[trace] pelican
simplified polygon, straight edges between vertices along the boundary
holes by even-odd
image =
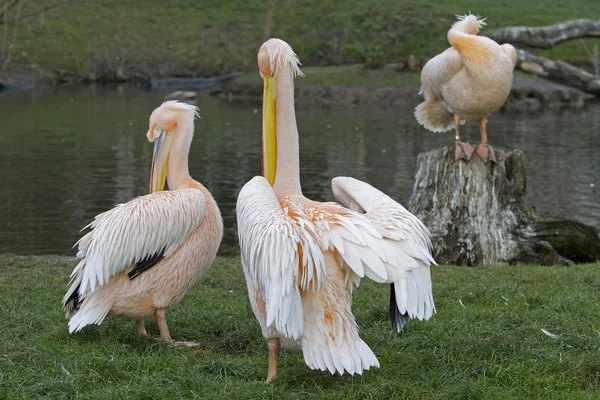
[[[294,106],[294,74],[300,74],[298,58],[287,43],[278,39],[271,39],[262,45],[258,54],[258,64],[264,84],[263,113],[263,176],[254,177],[240,191],[236,206],[241,257],[253,312],[260,324],[263,336],[268,339],[269,365],[266,383],[271,383],[276,376],[280,347],[301,348],[307,365],[311,368],[334,373],[360,374],[371,367],[380,367],[376,356],[358,334],[358,328],[351,310],[352,289],[365,275],[378,283],[391,283],[390,316],[394,327],[400,331],[407,317],[429,319],[435,310],[430,276],[431,246],[429,232],[419,220],[391,198],[368,184],[349,177],[337,177],[332,180],[333,193],[341,204],[315,202],[303,196],[299,176],[299,147]]]
[[[487,116],[501,107],[510,93],[516,61],[516,52],[513,46],[509,44],[499,45],[491,39],[477,35],[485,20],[473,15],[465,15],[458,18],[449,31],[447,37],[452,46],[428,61],[423,68],[421,74],[422,93],[425,101],[418,105],[415,112],[416,120],[427,129],[436,132],[443,132],[455,128],[455,158],[469,160],[474,152],[486,161],[496,161],[494,149],[488,145],[486,126]],[[460,141],[459,129],[461,122],[478,118],[482,143],[475,148],[468,143]]]
[[[174,101],[167,101],[152,112],[147,137],[154,145],[150,183],[150,194],[139,197],[96,216],[93,222],[87,226],[92,230],[78,241],[78,264],[72,272],[70,286],[63,300],[63,308],[67,314],[69,333],[77,332],[88,324],[100,324],[107,315],[120,315],[136,320],[136,329],[139,334],[146,334],[144,319],[156,318],[161,338],[172,343],[165,316],[167,309],[178,303],[213,263],[222,238],[223,228],[220,211],[210,192],[200,183],[190,177],[188,169],[188,155],[194,131],[194,119],[197,114],[197,107]],[[169,187],[169,191],[162,191],[166,180]]]

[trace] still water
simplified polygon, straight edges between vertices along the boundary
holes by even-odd
[[[71,248],[81,235],[79,230],[89,223],[95,215],[131,198],[147,193],[152,146],[145,138],[150,112],[163,101],[165,91],[147,92],[132,87],[122,86],[117,88],[99,87],[62,88],[52,91],[7,92],[0,95],[0,253],[31,254],[75,254]],[[329,183],[332,177],[346,175],[367,181],[406,205],[410,196],[418,153],[451,144],[453,135],[428,133],[416,124],[411,110],[373,108],[361,110],[297,110],[301,152],[301,177],[305,195],[316,200],[333,200]],[[487,124],[491,143],[502,149],[520,148],[525,152],[528,177],[528,198],[542,214],[575,219],[600,228],[600,110],[597,106],[581,111],[567,111],[528,115],[493,115]],[[201,92],[197,101],[202,119],[196,121],[196,131],[190,155],[190,173],[213,193],[222,211],[226,230],[222,247],[223,252],[236,251],[235,199],[242,185],[260,172],[261,132],[260,104],[229,104]],[[476,145],[479,137],[477,123],[469,123],[463,127],[464,138]]]

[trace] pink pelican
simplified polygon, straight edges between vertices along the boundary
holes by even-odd
[[[280,346],[302,347],[305,362],[310,368],[339,373],[359,374],[380,363],[360,336],[351,309],[353,285],[358,285],[364,275],[378,282],[391,284],[390,315],[394,327],[401,330],[407,317],[427,319],[435,312],[430,274],[431,253],[429,232],[419,220],[391,198],[368,184],[349,177],[337,177],[332,180],[333,194],[343,205],[312,201],[302,195],[299,174],[299,146],[294,107],[294,74],[301,74],[298,59],[290,46],[281,39],[269,39],[259,50],[258,63],[264,83],[263,114],[263,176],[255,177],[242,188],[237,201],[237,219],[242,262],[253,311],[261,326],[263,336],[268,339],[269,361],[267,384],[276,377]]]
[[[63,300],[70,333],[76,332],[90,324],[100,324],[107,315],[121,315],[135,320],[137,333],[146,334],[144,319],[156,318],[161,338],[172,343],[165,316],[167,310],[181,300],[213,263],[222,238],[223,226],[220,211],[210,192],[200,183],[190,177],[188,167],[188,155],[194,131],[194,119],[197,114],[197,107],[174,101],[167,101],[152,112],[147,137],[154,145],[149,195],[139,197],[96,216],[93,222],[87,226],[92,230],[79,240],[77,257],[80,261],[71,274],[71,284]],[[163,191],[166,179],[170,190]]]
[[[488,37],[476,36],[485,21],[473,15],[460,16],[448,32],[448,40],[452,46],[427,62],[421,73],[422,92],[426,101],[418,105],[415,112],[416,120],[427,129],[436,132],[443,132],[455,128],[455,159],[463,158],[469,160],[475,151],[485,161],[491,160],[495,162],[495,151],[488,143],[486,127],[487,116],[501,107],[510,93],[516,61],[516,52],[513,46],[509,44],[499,45]],[[479,119],[481,142],[476,149],[466,142],[461,142],[459,130],[461,121]]]

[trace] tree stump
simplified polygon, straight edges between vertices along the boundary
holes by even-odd
[[[496,149],[497,163],[486,163],[475,154],[470,161],[454,160],[454,147],[446,147],[418,155],[418,169],[412,194],[409,203],[410,211],[422,220],[432,233],[434,257],[438,263],[461,265],[503,265],[521,263],[532,263],[544,265],[563,265],[600,260],[600,237],[596,229],[575,221],[543,218],[525,200],[526,181],[524,155],[519,149],[509,152]]]

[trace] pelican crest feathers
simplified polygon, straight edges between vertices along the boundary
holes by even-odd
[[[298,68],[301,64],[297,56],[290,45],[284,41],[276,38],[272,38],[267,42],[271,42],[268,48],[268,53],[270,65],[270,69],[274,76],[278,74],[279,69],[288,64],[292,67],[294,77],[299,76],[303,77],[304,73]]]

